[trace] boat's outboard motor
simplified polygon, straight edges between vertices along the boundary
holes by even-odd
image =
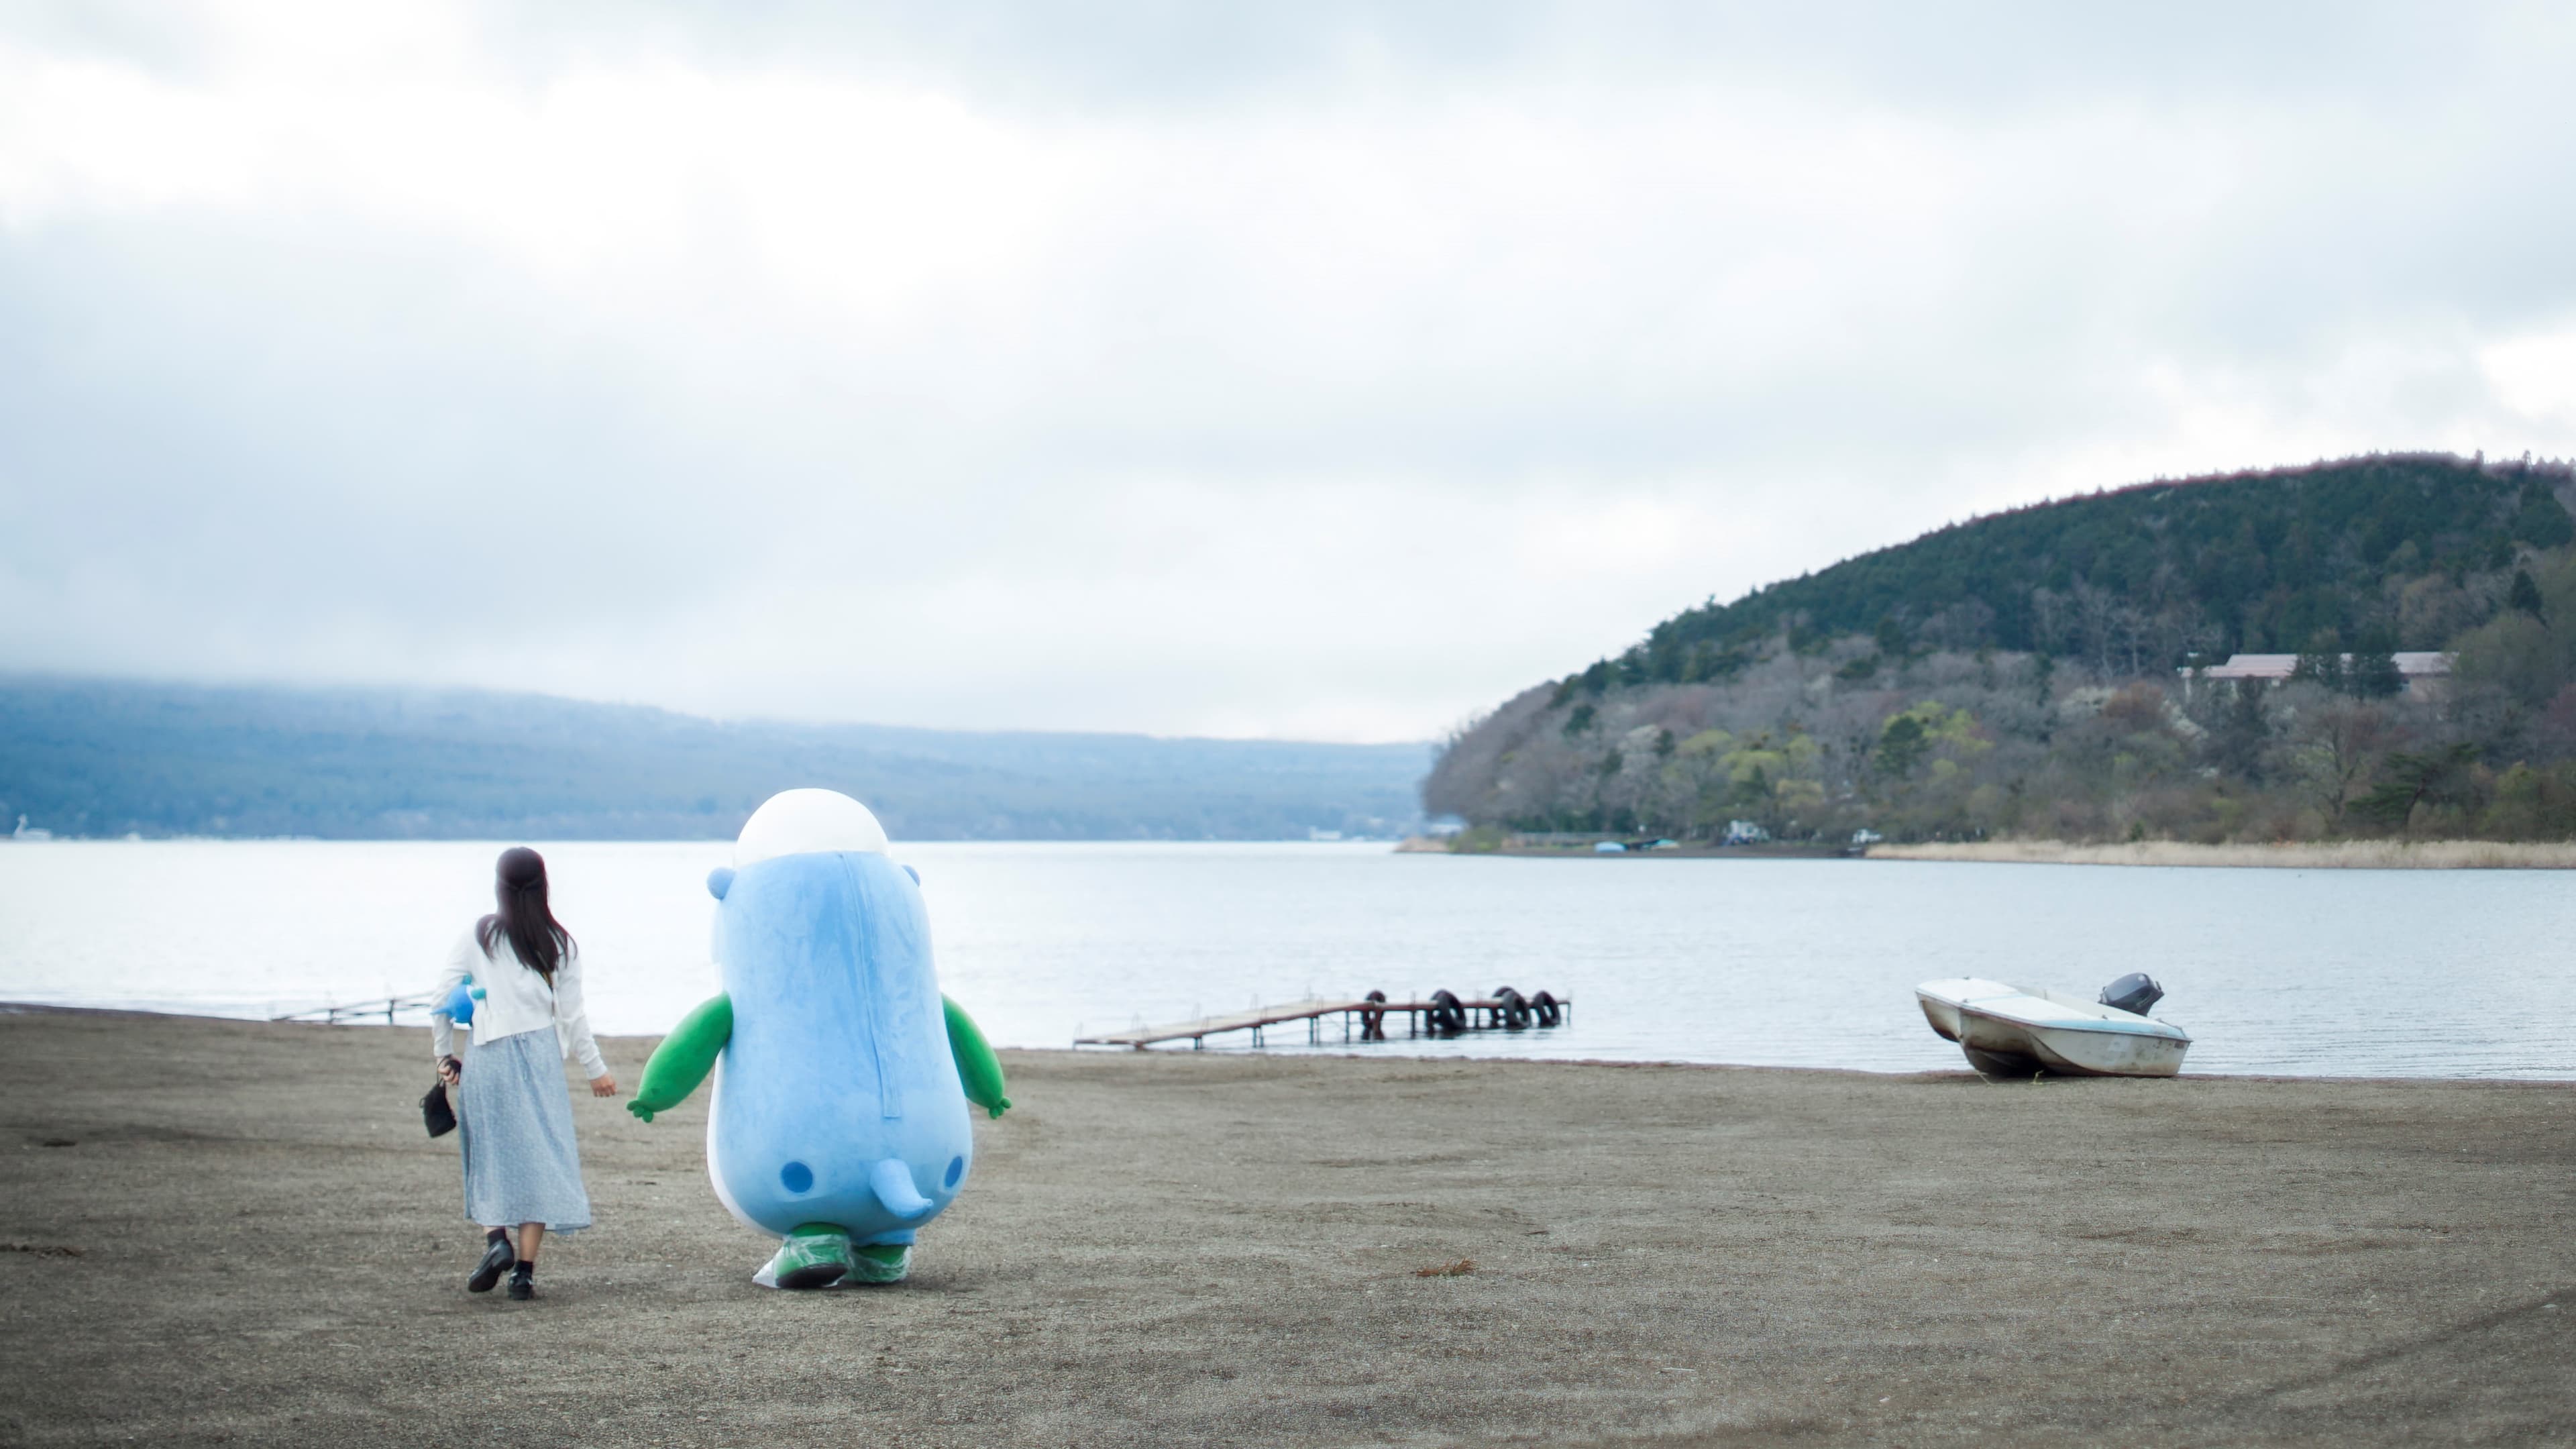
[[[2115,980],[2105,987],[2098,999],[2100,1004],[2116,1009],[2142,1015],[2148,1012],[2166,993],[2151,977],[2143,973],[2130,973]]]

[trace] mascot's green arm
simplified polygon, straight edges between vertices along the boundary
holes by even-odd
[[[942,995],[947,1031],[964,1092],[971,1102],[986,1109],[991,1117],[998,1118],[1012,1104],[1005,1094],[1005,1082],[998,1059],[971,1018],[955,1002]]]
[[[708,1075],[731,1036],[733,1011],[728,994],[719,994],[690,1012],[668,1034],[649,1059],[628,1111],[649,1124],[656,1113],[681,1104]]]

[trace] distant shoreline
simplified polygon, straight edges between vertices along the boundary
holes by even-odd
[[[1749,845],[1723,846],[1700,843],[1601,852],[1588,846],[1511,843],[1487,849],[1456,850],[1442,838],[1415,836],[1397,842],[1395,853],[1424,853],[1498,857],[1560,859],[1814,859],[1857,858],[1857,851],[1831,844],[1799,842],[1768,842]]]
[[[1485,850],[1453,851],[1443,839],[1413,836],[1395,846],[1399,853],[1433,853],[1555,859],[1816,859],[2164,867],[2316,869],[2495,869],[2576,870],[2576,842],[2428,841],[2369,841],[2209,844],[2167,841],[2092,844],[2044,840],[1996,840],[1973,842],[1875,843],[1859,850],[1826,844],[1776,843],[1728,847],[1700,845],[1600,853],[1575,847],[1510,844]]]
[[[2040,840],[1993,840],[1976,842],[1879,843],[1868,847],[1868,858],[1875,860],[2129,866],[2327,869],[2576,869],[2576,842],[2426,841],[2360,841],[2214,845],[2169,841],[2093,844]]]

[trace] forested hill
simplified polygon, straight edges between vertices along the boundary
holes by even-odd
[[[0,676],[0,838],[21,814],[60,835],[208,835],[352,838],[627,839],[731,838],[752,809],[776,790],[811,784],[837,788],[868,802],[897,839],[1301,839],[1316,831],[1390,836],[1419,822],[1415,788],[1430,761],[1427,747],[721,722],[644,708],[495,693],[204,687],[105,680]]]
[[[1600,661],[1581,680],[1588,686],[1723,679],[1753,661],[1784,631],[1798,648],[1849,635],[1880,636],[1888,655],[1925,647],[2042,652],[2087,661],[2106,675],[2180,666],[2188,653],[2297,652],[2330,635],[2348,646],[2436,650],[2476,618],[2459,605],[2464,582],[2508,566],[2518,547],[2554,549],[2576,538],[2576,477],[2567,466],[2419,454],[2369,456],[2303,467],[2149,483],[1980,518],[1665,620],[1621,659]]]
[[[1620,657],[1526,690],[1447,742],[1423,789],[1429,809],[1471,821],[1470,843],[1528,830],[1845,840],[1859,830],[1905,839],[2030,835],[2060,839],[2324,840],[2360,834],[2576,839],[2576,468],[2405,454],[2127,488],[1975,520],[1667,620]],[[2241,651],[2302,656],[2280,683],[2197,688],[2182,670]],[[2409,683],[2396,652],[2439,651]]]

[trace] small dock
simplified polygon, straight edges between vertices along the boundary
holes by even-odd
[[[394,1024],[400,1014],[415,1012],[426,1014],[436,1003],[436,993],[421,993],[414,995],[319,1006],[274,1015],[269,1019],[280,1022],[309,1022],[337,1024],[382,1018],[387,1024]]]
[[[1271,1028],[1303,1024],[1308,1045],[1324,1044],[1327,1018],[1338,1017],[1342,1042],[1386,1040],[1388,1018],[1403,1016],[1408,1038],[1449,1036],[1492,1030],[1514,1031],[1570,1024],[1572,1001],[1543,991],[1527,999],[1515,992],[1487,999],[1463,1000],[1443,990],[1427,1001],[1390,1001],[1383,999],[1311,999],[1165,1025],[1141,1027],[1077,1038],[1074,1046],[1125,1047],[1140,1051],[1159,1044],[1189,1039],[1194,1050],[1203,1050],[1206,1037],[1248,1030],[1252,1047],[1264,1046],[1264,1033]]]

